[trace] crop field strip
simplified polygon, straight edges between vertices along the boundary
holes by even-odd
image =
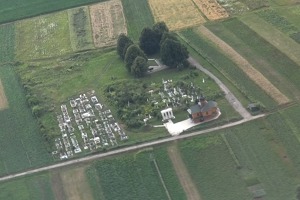
[[[73,51],[91,49],[95,48],[93,44],[92,32],[90,18],[89,10],[87,6],[83,6],[85,7],[73,8],[75,9],[70,9],[66,12],[68,12],[70,31],[70,38]]]
[[[203,199],[210,200],[239,199],[250,200],[250,194],[247,190],[246,185],[236,172],[236,166],[225,143],[222,139],[220,135],[212,134],[207,135],[203,135],[190,140],[182,141],[178,143],[182,158],[195,184]]]
[[[203,26],[202,26],[197,29],[202,35],[203,35],[218,46],[223,52],[225,54],[231,58],[250,78],[252,80],[259,86],[279,104],[284,104],[289,102],[290,100],[283,94],[267,79],[257,70],[245,59],[242,56],[226,43],[215,35],[213,33]]]
[[[277,87],[292,99],[296,98],[297,100],[299,97],[299,88],[297,87],[300,83],[299,76],[300,67],[288,57],[260,36],[246,25],[237,19],[233,19],[217,24],[206,25],[212,32],[224,41],[231,46],[243,56],[251,64],[255,67]]]
[[[198,34],[196,33],[194,29],[189,29],[180,32],[179,34],[191,45],[197,50],[197,52],[207,60],[227,79],[250,101],[248,102],[259,102],[263,105],[268,109],[276,107],[278,104],[258,86],[231,60],[222,53],[221,53],[217,47],[207,41]]]
[[[56,56],[62,55],[72,51],[70,39],[70,35],[68,17],[67,11],[64,11],[56,13],[42,16],[26,20],[18,21],[16,24],[16,58],[20,60],[25,60],[46,58]]]
[[[149,4],[153,14],[155,21],[163,21],[166,23],[170,30],[177,30],[186,28],[202,24],[206,21],[205,19],[198,10],[195,6],[192,0],[175,0],[163,1],[163,2],[159,0],[149,0]]]
[[[12,66],[2,66],[0,69],[0,76],[3,86],[4,86],[7,99],[11,107],[0,112],[0,117],[1,121],[0,126],[0,146],[1,150],[0,157],[0,174],[2,175],[15,172],[26,169],[30,167],[36,167],[51,163],[51,155],[48,153],[44,144],[44,140],[39,132],[36,121],[26,103],[24,92],[19,84],[17,77]]]
[[[94,43],[96,47],[102,47],[115,45],[119,34],[123,33],[127,34],[126,24],[121,1],[119,0],[112,0],[90,6],[90,14],[92,26]]]
[[[154,19],[152,15],[151,11],[149,7],[148,0],[122,0],[122,4],[124,9],[124,13],[126,20],[128,36],[133,40],[138,41],[141,32],[144,27],[151,27],[154,23]],[[140,11],[142,10],[143,12]]]
[[[210,20],[216,20],[225,18],[229,17],[229,15],[225,9],[215,0],[193,0],[193,1],[205,16]]]
[[[241,21],[267,41],[283,53],[285,54],[292,60],[300,66],[300,57],[299,59],[300,51],[300,44],[283,33],[270,24],[266,22],[257,16],[255,15],[247,15],[247,17],[241,17]]]
[[[2,65],[4,63],[12,62],[14,59],[15,32],[15,28],[14,24],[11,23],[11,24],[0,25],[0,65]]]
[[[156,153],[145,150],[145,152],[137,152],[134,154],[129,154],[96,162],[87,169],[87,176],[92,187],[95,199],[104,199],[109,200],[122,199],[126,200],[127,199],[168,199],[166,194],[154,165],[153,160],[154,158],[161,169],[166,167],[161,165],[159,159],[156,159]],[[172,182],[165,180],[163,170],[160,170],[163,179],[172,199],[182,199],[182,189],[178,191],[170,188],[173,186],[180,189],[179,182]],[[172,169],[167,169],[173,173],[171,177],[172,181],[175,173]],[[101,188],[99,192],[99,187]]]
[[[8,1],[1,1],[0,4],[0,24],[2,24],[6,22],[10,22],[22,19],[36,16],[54,12],[71,8],[80,6],[94,3],[98,3],[102,1],[107,1],[105,0],[67,0],[59,2],[50,1],[44,0],[31,0],[23,1],[15,0],[12,0]],[[18,10],[18,12],[15,11]]]

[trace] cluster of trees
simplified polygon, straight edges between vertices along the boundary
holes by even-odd
[[[120,35],[117,42],[117,51],[120,57],[124,60],[127,70],[137,77],[143,76],[148,69],[147,60],[147,55],[152,55],[160,53],[161,59],[163,63],[170,67],[181,69],[189,65],[186,60],[188,57],[188,52],[186,47],[179,42],[175,35],[170,32],[168,28],[164,22],[159,22],[154,24],[152,28],[147,27],[142,30],[139,40],[139,45],[135,44],[129,37],[124,34]]]

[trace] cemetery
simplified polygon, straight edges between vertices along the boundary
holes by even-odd
[[[116,121],[112,114],[110,109],[109,109],[101,103],[92,90],[92,92],[80,94],[78,98],[73,98],[69,100],[69,105],[65,104],[61,104],[61,112],[57,116],[58,125],[61,133],[61,137],[55,139],[56,151],[52,152],[53,155],[59,154],[59,159],[66,159],[84,151],[93,151],[97,149],[110,147],[118,145],[118,137],[121,141],[129,139],[128,137]]]

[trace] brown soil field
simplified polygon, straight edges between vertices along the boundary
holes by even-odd
[[[120,0],[111,0],[106,2],[100,3],[89,7],[92,26],[93,36],[94,43],[96,47],[103,47],[108,46],[115,45],[119,34],[123,33],[127,34],[126,22],[124,16],[122,4]]]
[[[225,54],[233,60],[240,68],[243,72],[247,74],[250,79],[252,80],[263,90],[279,104],[285,104],[289,102],[290,100],[282,93],[266,78],[244,58],[230,46],[205,27],[204,26],[200,26],[197,30],[201,34],[210,40],[220,48],[223,52]]]
[[[67,200],[93,200],[93,198],[92,193],[85,174],[85,167],[77,167],[73,169],[69,169],[61,171],[60,174],[65,195]]]
[[[170,0],[166,1],[156,0],[149,0],[149,4],[155,19],[155,21],[164,21],[167,25],[170,30],[177,30],[202,24],[206,21],[192,1],[193,0]]]
[[[2,110],[8,108],[8,103],[5,93],[4,88],[0,79],[0,110]]]
[[[210,20],[216,20],[225,18],[229,17],[229,15],[225,9],[215,0],[193,0],[194,2],[205,16]]]
[[[184,190],[187,196],[187,199],[190,200],[201,200],[201,198],[197,189],[194,183],[193,182],[191,177],[181,157],[177,144],[176,143],[171,146],[168,147],[168,154],[171,160],[174,167],[175,171]]]

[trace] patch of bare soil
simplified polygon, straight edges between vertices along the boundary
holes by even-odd
[[[63,188],[63,184],[59,173],[60,172],[56,171],[51,174],[51,180],[52,190],[54,194],[55,199],[58,200],[65,200],[66,198]]]
[[[66,196],[66,199],[71,200],[93,200],[92,191],[91,193],[90,187],[86,178],[85,169],[85,167],[77,167],[73,169],[68,169],[61,172],[60,171],[60,175],[63,185],[64,192]]]
[[[122,4],[120,0],[109,0],[111,1],[104,2],[94,5],[90,6],[90,12],[92,27],[94,43],[96,47],[101,47],[110,46],[116,44],[118,35],[122,33],[127,34],[126,22],[124,16]]]
[[[1,79],[0,82],[0,110],[2,110],[8,108],[8,103],[5,93],[4,88],[1,82]]]
[[[282,93],[261,73],[256,69],[244,58],[230,46],[205,27],[201,25],[198,29],[200,33],[213,42],[228,56],[238,65],[243,72],[247,74],[248,77],[252,80],[263,90],[279,104],[285,104],[291,101]]]
[[[177,144],[175,144],[173,145],[168,147],[168,154],[171,160],[177,175],[182,186],[187,196],[187,199],[190,200],[201,200],[200,194],[199,193],[194,183],[193,182],[191,177],[187,170],[185,165],[181,157]]]
[[[194,2],[205,16],[210,20],[216,20],[225,18],[229,17],[229,15],[225,9],[215,0],[193,0]]]

